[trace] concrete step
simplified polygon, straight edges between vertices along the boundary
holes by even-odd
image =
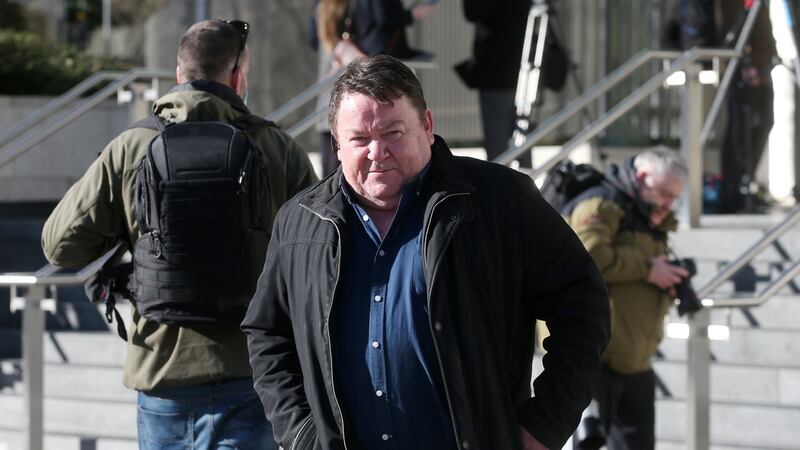
[[[728,448],[733,449],[797,449],[800,442],[800,408],[763,405],[747,405],[716,402],[711,405],[711,441],[714,449]],[[686,405],[684,400],[662,400],[657,401],[656,424],[656,435],[659,443],[664,442],[665,446],[659,445],[659,449],[685,448],[686,424]]]
[[[795,330],[800,334],[800,296],[794,295],[777,295],[760,306],[747,309],[762,329],[791,331]],[[711,323],[736,327],[749,327],[750,323],[740,308],[728,309],[730,308],[712,310]]]
[[[67,434],[45,432],[43,439],[44,450],[83,450],[87,449],[100,450],[138,450],[138,445],[135,439],[125,439],[101,437],[90,437]],[[15,450],[24,448],[23,433],[20,431],[12,431],[0,429],[0,450]]]
[[[109,438],[127,440],[136,439],[136,404],[128,401],[101,401],[93,399],[67,399],[46,397],[44,401],[44,428],[47,433],[62,434],[75,436]],[[23,396],[10,394],[0,396],[0,430],[8,432],[21,432],[26,419],[24,408]]]
[[[115,332],[109,331],[86,332],[65,331],[52,333],[52,338],[45,337],[44,348],[45,363],[66,363],[79,366],[85,365],[92,366],[102,366],[121,367],[124,360],[126,344]]]
[[[46,364],[44,370],[44,393],[47,398],[74,399],[136,403],[136,392],[127,388],[122,385],[123,372],[121,367],[86,366],[79,366],[63,364]],[[23,388],[22,380],[18,377],[13,386],[5,389],[5,393],[10,393],[22,396]]]
[[[767,366],[781,368],[800,368],[800,331],[786,330],[757,329],[745,327],[732,327],[730,339],[726,341],[711,341],[711,351],[717,362],[728,364],[754,366]],[[686,361],[687,347],[687,340],[665,338],[659,348],[665,359],[669,361]]]
[[[744,366],[740,365],[712,364],[711,369],[711,402],[719,402],[758,405],[771,405],[800,408],[800,369]],[[685,363],[667,361],[657,361],[653,364],[655,370],[675,399],[682,399],[686,398],[687,370]]]
[[[760,306],[745,308],[716,308],[711,310],[711,324],[728,326],[733,331],[743,329],[757,329],[773,331],[796,332],[800,334],[800,295],[778,295],[771,298]],[[674,308],[665,319],[665,324],[676,323],[686,323],[687,318],[678,316],[677,312]],[[751,318],[755,320],[755,325],[751,324]]]

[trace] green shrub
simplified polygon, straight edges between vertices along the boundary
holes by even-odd
[[[34,34],[0,29],[0,55],[3,55],[0,67],[0,95],[59,95],[98,70],[126,70],[131,66],[116,60],[99,58],[86,55],[67,45],[44,40]]]

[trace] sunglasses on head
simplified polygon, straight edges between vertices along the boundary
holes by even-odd
[[[244,50],[249,32],[250,24],[247,22],[239,20],[222,20],[226,23],[230,25],[236,29],[241,35],[241,44],[236,56],[235,62],[233,67],[232,72],[235,72],[238,67],[239,59],[241,54]]]

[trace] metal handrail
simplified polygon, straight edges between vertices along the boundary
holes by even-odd
[[[328,106],[326,105],[319,108],[289,128],[285,131],[292,137],[295,138],[313,126],[327,115],[328,110]]]
[[[291,99],[285,104],[266,116],[266,120],[278,122],[299,108],[307,102],[315,97],[331,85],[336,78],[344,71],[341,69],[323,78]]]
[[[566,106],[563,111],[552,118],[530,133],[527,139],[518,147],[512,145],[503,153],[496,158],[494,162],[506,164],[518,157],[554,129],[565,122],[589,103],[613,87],[634,70],[650,60],[656,58],[664,59],[679,55],[668,68],[655,75],[607,112],[563,145],[561,150],[542,165],[531,172],[531,177],[536,178],[554,166],[576,148],[591,139],[661,86],[671,74],[682,70],[695,61],[718,57],[734,57],[739,54],[735,50],[696,47],[683,53],[669,51],[651,50],[640,52],[611,74],[603,79],[593,88]]]
[[[79,117],[129,83],[141,77],[174,78],[175,74],[174,70],[168,69],[154,69],[136,68],[124,73],[120,77],[91,96],[84,102],[63,113],[52,123],[45,126],[33,135],[14,146],[4,149],[0,153],[0,168],[4,167],[29,150],[37,144]]]
[[[0,146],[4,145],[8,142],[15,139],[33,125],[48,117],[102,82],[115,79],[125,73],[120,71],[99,71],[79,83],[63,94],[49,102],[12,126],[1,133],[0,134]]]
[[[681,52],[677,51],[657,50],[642,50],[635,55],[578,97],[569,103],[556,114],[543,122],[533,130],[519,147],[512,145],[492,161],[501,164],[507,164],[519,156],[521,152],[529,149],[544,137],[584,108],[616,85],[640,67],[653,59],[666,59],[680,56]]]
[[[115,254],[121,244],[119,244],[99,258],[90,263],[75,273],[68,273],[60,274],[56,273],[62,268],[51,264],[48,264],[42,267],[35,272],[5,273],[0,274],[0,286],[46,286],[75,285],[83,283],[98,272],[108,260],[108,259]]]
[[[800,222],[800,204],[791,210],[782,221],[770,228],[765,235],[747,249],[738,257],[724,266],[718,274],[696,291],[699,298],[709,300],[705,302],[711,307],[721,307],[717,302],[712,299],[706,299],[711,293],[747,264],[752,261],[755,256],[768,247],[776,240],[782,236],[793,227]]]
[[[18,144],[0,151],[0,169],[28,151],[37,144],[76,119],[127,84],[142,77],[174,78],[175,74],[173,69],[157,69],[135,68],[127,72],[121,73],[107,72],[100,72],[88,78],[63,95],[33,113],[22,121],[0,135],[0,144],[16,139],[32,124],[50,115],[104,80],[111,79],[115,80],[82,103],[58,116],[53,122]],[[278,122],[296,110],[330,86],[343,70],[342,68],[318,81],[272,113],[266,116],[267,120]],[[312,126],[321,117],[318,109],[293,126],[291,135],[295,137]],[[424,70],[435,68],[436,64],[431,61],[410,61],[402,61],[411,68]]]
[[[42,450],[44,431],[44,383],[43,374],[44,360],[43,337],[45,333],[45,311],[55,312],[55,286],[82,284],[101,269],[107,261],[117,253],[121,243],[76,273],[60,275],[56,273],[59,269],[50,263],[33,273],[10,273],[0,274],[0,286],[10,286],[12,311],[20,306],[14,306],[22,302],[22,351],[25,370],[23,372],[23,393],[26,418],[23,437],[23,446],[28,450]],[[20,285],[27,288],[26,296],[17,298],[17,289]],[[51,289],[53,298],[45,298],[46,287]]]
[[[759,292],[750,297],[737,297],[713,299],[704,299],[703,303],[706,307],[715,308],[729,308],[752,307],[760,306],[766,302],[784,287],[800,275],[800,260],[793,262],[792,266],[782,271],[778,278],[770,283]]]

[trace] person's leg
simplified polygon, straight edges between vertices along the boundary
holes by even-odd
[[[139,392],[137,414],[138,442],[140,450],[191,449],[195,434],[194,422],[195,418],[195,403],[192,399],[184,398],[167,398]]]
[[[771,84],[762,85],[762,86],[746,88],[750,91],[747,97],[750,99],[751,117],[750,123],[752,144],[749,149],[750,153],[746,160],[747,162],[745,170],[746,174],[750,180],[754,180],[757,167],[763,153],[767,145],[769,134],[774,123],[774,112],[773,108],[774,94],[773,88]]]
[[[747,149],[746,138],[749,134],[745,127],[749,126],[746,116],[748,115],[746,111],[749,107],[746,103],[746,94],[742,91],[742,87],[737,86],[739,79],[734,79],[731,84],[727,107],[728,113],[728,119],[722,144],[720,150],[721,179],[720,186],[720,196],[718,212],[723,213],[731,213],[736,212],[742,207],[741,196],[739,189],[742,178],[745,173],[744,162],[743,158]]]
[[[624,375],[626,387],[621,397],[617,413],[617,424],[623,435],[628,448],[638,450],[652,450],[655,446],[655,376],[652,370],[640,374]]]
[[[514,123],[516,114],[514,102],[515,90],[479,90],[480,109],[484,136],[484,146],[487,153],[487,160],[491,161],[501,154],[508,148],[514,128]],[[530,163],[525,164],[521,161],[522,166],[530,167]]]
[[[619,381],[618,375],[603,364],[601,376],[591,386],[593,400],[597,401],[598,410],[605,433],[606,437],[606,449],[613,450],[621,448],[615,443],[614,434],[615,436],[614,425],[615,419],[620,397],[622,394],[622,386]]]
[[[277,450],[278,446],[274,440],[271,423],[266,419],[261,401],[254,390],[250,379],[244,380],[231,380],[214,388],[213,397],[213,435],[211,448],[215,449],[248,450]]]

